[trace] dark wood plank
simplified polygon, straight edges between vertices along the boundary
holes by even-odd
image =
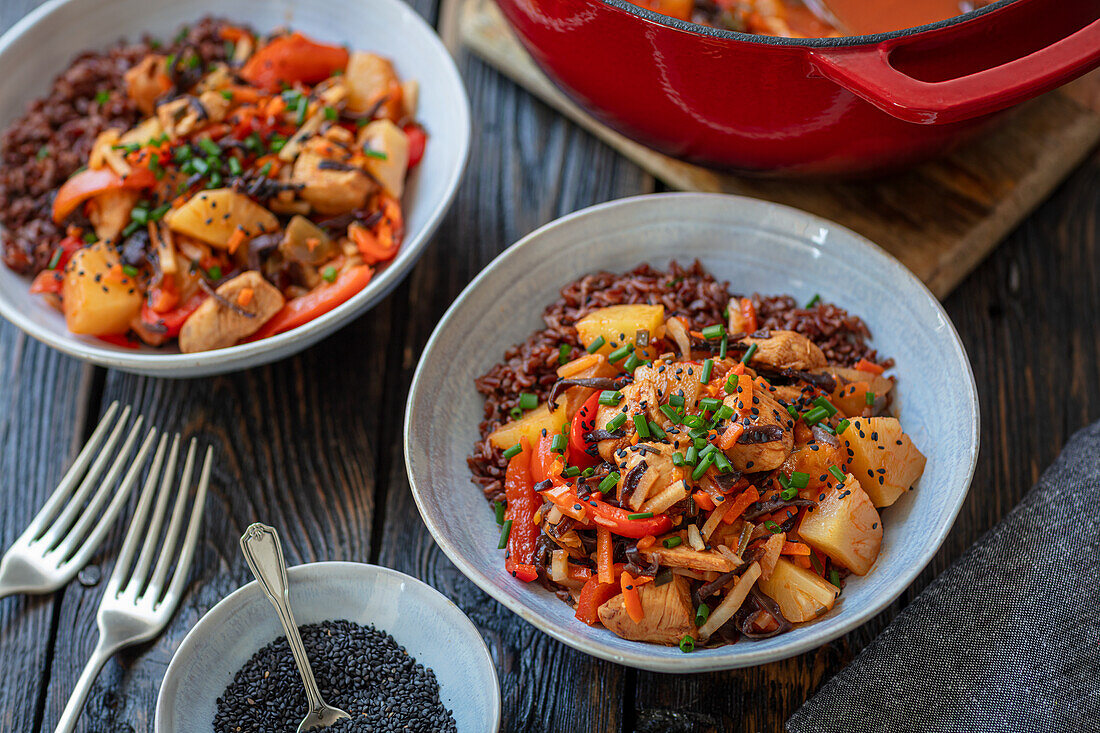
[[[0,548],[6,549],[24,530],[58,483],[80,446],[84,430],[84,407],[92,370],[27,337],[8,323],[0,325],[0,478]],[[40,702],[51,665],[51,640],[55,632],[58,594],[39,596],[14,596],[0,600],[0,673],[5,681],[0,687],[0,729],[12,731],[33,731],[41,714]]]
[[[401,350],[391,354],[385,420],[394,438],[390,451],[385,519],[378,562],[426,580],[452,598],[472,619],[487,640],[498,669],[503,697],[504,731],[619,731],[632,673],[616,665],[596,660],[560,644],[519,619],[464,578],[435,545],[420,519],[409,492],[399,437],[407,392],[419,352],[448,304],[484,265],[520,236],[558,216],[593,203],[650,190],[652,180],[597,141],[563,121],[479,62],[468,58],[462,63],[476,118],[471,164],[454,208],[425,258],[394,298],[404,333]]]

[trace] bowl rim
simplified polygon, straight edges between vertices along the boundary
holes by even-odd
[[[818,38],[791,38],[753,34],[716,28],[678,19],[635,5],[629,0],[598,0],[603,4],[646,21],[697,36],[769,46],[780,46],[802,48],[843,48],[868,45],[873,46],[892,39],[918,35],[975,20],[988,13],[995,12],[1013,3],[1027,0],[999,0],[987,6],[979,8],[942,20],[887,32],[849,36]]]
[[[480,642],[475,653],[480,661],[490,670],[494,685],[490,693],[492,731],[498,731],[501,718],[501,695],[499,678],[487,645],[479,630],[469,617],[448,597],[423,581],[402,572],[375,564],[344,561],[319,561],[287,567],[288,580],[301,584],[313,581],[329,572],[344,571],[363,574],[364,582],[369,582],[375,574],[385,575],[410,585],[417,592],[436,597],[444,602],[442,618],[453,620],[456,625],[467,628]],[[236,612],[249,594],[258,594],[264,602],[258,580],[252,580],[231,592],[206,611],[189,630],[173,653],[159,687],[154,715],[154,733],[160,733],[169,712],[169,701],[164,692],[169,680],[181,673],[183,652],[200,643],[199,638],[206,626],[217,623],[222,616]],[[387,629],[381,629],[387,633],[392,633]]]
[[[403,448],[410,489],[420,515],[436,543],[463,574],[482,590],[527,622],[557,640],[586,654],[634,668],[657,672],[679,674],[718,671],[755,666],[792,657],[820,647],[862,626],[896,600],[920,574],[939,550],[953,526],[972,483],[980,444],[980,413],[976,383],[969,357],[953,323],[939,301],[924,284],[894,257],[860,234],[829,220],[793,207],[739,195],[683,192],[647,194],[622,198],[584,208],[546,223],[520,239],[495,257],[464,289],[443,314],[422,350],[406,402],[403,432]],[[812,635],[771,651],[749,651],[710,656],[655,657],[644,651],[650,644],[633,642],[639,651],[621,652],[597,640],[583,638],[567,627],[546,623],[519,599],[501,591],[499,587],[474,567],[450,542],[428,512],[418,489],[411,457],[413,453],[412,417],[415,403],[423,399],[422,394],[430,391],[421,378],[426,367],[426,357],[446,330],[456,311],[501,268],[504,261],[547,232],[582,218],[601,216],[608,211],[635,206],[648,206],[651,201],[734,199],[762,211],[778,209],[794,215],[811,224],[842,232],[864,250],[863,255],[877,260],[917,285],[947,326],[950,339],[960,352],[966,371],[969,400],[964,407],[971,419],[970,444],[964,449],[969,455],[964,488],[957,494],[947,520],[937,530],[927,549],[890,583],[887,590],[873,602],[854,610],[850,617],[829,632]]]
[[[425,34],[427,41],[441,57],[445,85],[454,88],[460,103],[448,121],[459,133],[460,146],[457,163],[448,173],[443,195],[428,212],[423,228],[405,239],[399,252],[402,266],[396,267],[398,258],[378,269],[365,288],[332,310],[292,330],[260,340],[193,354],[135,352],[131,353],[80,339],[75,333],[56,334],[41,326],[12,303],[0,296],[0,316],[33,338],[69,356],[100,366],[156,376],[198,377],[220,372],[241,369],[280,359],[324,336],[329,335],[378,304],[406,277],[422,255],[455,198],[469,161],[472,131],[472,116],[468,93],[454,58],[433,27],[402,0],[364,0],[389,6],[408,24]],[[0,36],[0,57],[38,24],[70,25],[77,16],[64,14],[66,7],[80,0],[48,0],[19,20]]]

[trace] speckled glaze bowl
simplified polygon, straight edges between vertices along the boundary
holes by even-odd
[[[68,332],[63,316],[27,290],[31,282],[0,264],[0,315],[33,337],[68,355],[99,365],[156,376],[195,377],[248,368],[283,358],[315,343],[373,307],[399,283],[417,261],[453,199],[466,165],[470,134],[470,112],[464,86],[452,59],[431,27],[402,0],[239,0],[48,0],[0,37],[0,66],[6,74],[0,90],[0,129],[11,123],[32,99],[47,92],[52,79],[66,68],[77,53],[87,49],[101,49],[123,38],[135,40],[147,34],[164,37],[209,14],[248,24],[262,32],[287,25],[328,43],[345,43],[354,49],[373,51],[391,57],[401,78],[420,81],[418,118],[430,135],[423,160],[410,177],[403,200],[407,235],[396,258],[377,271],[370,284],[344,304],[297,329],[263,340],[206,352],[182,354],[173,349],[145,347],[130,349]]]
[[[450,600],[426,584],[407,575],[379,566],[345,562],[320,562],[288,568],[291,605],[298,625],[343,619],[385,630],[421,664],[433,670],[439,682],[441,701],[453,712],[459,733],[495,733],[500,725],[500,688],[487,647],[475,627]],[[275,610],[254,580],[225,598],[204,615],[183,640],[168,667],[158,696],[154,733],[188,733],[210,730],[218,699],[235,674],[254,653],[283,634]],[[296,726],[307,711],[288,711]]]
[[[404,434],[407,469],[417,506],[439,546],[468,578],[521,617],[560,641],[587,653],[629,666],[673,674],[728,669],[766,663],[811,650],[856,628],[882,610],[910,584],[944,541],[968,489],[978,451],[979,419],[976,389],[968,358],[946,313],[924,286],[897,261],[852,231],[795,209],[740,197],[697,194],[663,194],[625,199],[586,209],[541,227],[504,252],[468,286],[440,321],[421,357],[408,401]],[[802,302],[817,294],[865,318],[880,352],[895,358],[901,422],[929,462],[917,487],[881,513],[886,530],[880,558],[867,577],[851,577],[838,605],[822,618],[770,639],[682,653],[679,649],[623,640],[605,629],[588,627],[574,618],[572,608],[538,585],[518,582],[504,571],[503,553],[495,549],[500,531],[479,489],[472,484],[465,459],[478,435],[483,403],[473,381],[499,360],[504,350],[541,326],[542,309],[557,298],[561,287],[587,273],[603,269],[623,272],[643,262],[664,268],[672,258],[687,263],[696,258],[739,293],[790,294]]]

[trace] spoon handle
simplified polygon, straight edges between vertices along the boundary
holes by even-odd
[[[254,575],[278,614],[303,682],[311,711],[315,712],[326,707],[316,682],[300,635],[289,604],[289,592],[286,567],[278,535],[272,527],[259,523],[254,523],[248,527],[240,541],[243,553]]]

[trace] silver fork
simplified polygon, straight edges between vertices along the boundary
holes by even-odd
[[[149,432],[125,476],[111,496],[112,488],[127,466],[127,460],[140,434],[144,420],[140,415],[131,428],[121,448],[115,452],[131,414],[130,406],[123,408],[119,417],[119,402],[113,402],[105,413],[99,424],[45,505],[0,561],[0,598],[16,593],[43,593],[56,590],[70,581],[90,560],[123,508],[145,462],[154,438],[155,429]],[[102,481],[97,482],[110,461],[110,467]]]
[[[180,442],[178,433],[173,439],[163,476],[161,472],[168,441],[166,435],[161,438],[118,559],[107,586],[97,614],[99,640],[79,679],[55,729],[55,733],[68,733],[74,729],[93,683],[103,665],[121,648],[150,640],[164,628],[179,602],[197,542],[211,469],[212,449],[207,449],[185,535],[177,557],[176,545],[186,512],[186,501],[191,488],[196,449],[196,440],[190,441],[170,520],[161,544],[162,527],[174,477]],[[153,502],[154,494],[158,494],[155,508],[147,526],[145,521]],[[153,562],[158,543],[162,546],[154,567]],[[175,566],[169,581],[169,572],[174,560]],[[144,536],[139,554],[137,545]]]

